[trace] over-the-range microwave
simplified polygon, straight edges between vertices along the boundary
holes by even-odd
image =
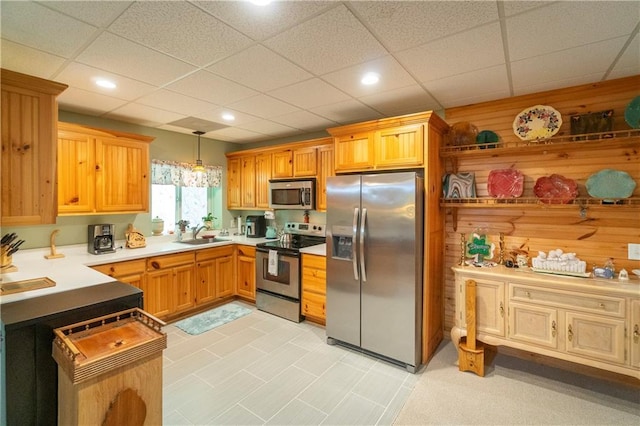
[[[316,180],[312,178],[307,178],[303,179],[269,180],[269,205],[271,209],[287,209],[310,210],[315,209],[315,196]]]

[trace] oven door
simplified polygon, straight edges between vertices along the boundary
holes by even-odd
[[[278,295],[287,297],[298,300],[300,297],[300,267],[299,256],[292,256],[278,251],[278,261],[277,274],[274,275],[269,273],[269,251],[256,250],[256,289],[263,290]]]

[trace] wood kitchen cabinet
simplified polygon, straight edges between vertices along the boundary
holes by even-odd
[[[507,346],[539,354],[635,377],[640,376],[640,370],[638,350],[640,335],[633,336],[634,324],[638,326],[640,301],[636,286],[615,283],[610,280],[588,278],[582,279],[495,267],[491,271],[468,267],[454,267],[456,283],[456,306],[455,325],[451,332],[453,342],[457,345],[466,328],[464,294],[464,283],[471,278],[478,284],[476,324],[478,340],[491,345]],[[506,320],[506,333],[503,328]]]
[[[397,169],[421,167],[425,165],[425,146],[438,148],[440,143],[439,139],[444,131],[448,128],[447,124],[432,112],[424,112],[370,121],[339,127],[327,129],[333,137],[335,150],[335,169],[336,173],[359,171]],[[431,142],[430,138],[439,138]]]
[[[316,194],[316,210],[321,211],[326,211],[327,207],[327,195],[326,191],[327,187],[327,178],[331,176],[335,176],[334,167],[334,149],[333,145],[325,145],[318,148],[318,170]]]
[[[195,272],[195,256],[193,252],[184,252],[175,254],[151,257],[147,259],[147,291],[144,296],[146,309],[149,313],[161,319],[188,311],[195,306],[196,283]]]
[[[0,222],[2,226],[42,224],[55,224],[57,214],[56,155],[56,142],[58,109],[56,97],[69,86],[3,69],[1,69],[1,142],[2,146],[1,167],[1,197]]]
[[[102,265],[92,266],[92,269],[112,277],[116,280],[122,282],[132,285],[146,292],[146,259],[135,259],[137,260],[126,261],[106,264]]]
[[[255,286],[256,264],[255,247],[240,245],[237,248],[237,269],[236,294],[237,295],[245,299],[255,302]]]
[[[255,204],[257,208],[269,209],[269,181],[272,175],[272,155],[268,153],[255,155]]]
[[[226,246],[222,247],[199,250],[195,253],[196,258],[196,305],[201,305],[209,303],[221,298],[233,296],[235,263],[234,262],[234,246]]]
[[[309,320],[323,324],[325,324],[326,318],[326,258],[322,256],[307,254],[302,254],[302,284],[301,306],[302,314]]]
[[[291,149],[286,149],[272,153],[272,162],[273,166],[272,172],[272,176],[274,179],[281,178],[289,178],[293,176],[293,153]]]
[[[149,144],[154,138],[145,136],[107,130],[90,128],[74,124],[60,122],[58,126],[58,150],[60,154],[58,164],[58,210],[60,215],[103,213],[118,213],[147,212],[149,208]]]
[[[255,156],[249,156],[241,158],[241,194],[242,206],[251,208],[256,206],[256,201],[255,197],[256,193],[256,184],[255,163],[256,159]]]
[[[293,177],[313,177],[317,175],[317,147],[309,147],[307,148],[301,148],[293,150]]]
[[[227,209],[240,208],[241,206],[241,158],[229,158],[227,161]]]
[[[627,331],[627,333],[630,337],[630,358],[631,366],[640,370],[640,300],[631,300],[630,305],[631,305],[630,314],[630,327]]]

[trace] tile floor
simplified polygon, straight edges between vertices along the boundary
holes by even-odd
[[[297,324],[257,310],[254,306],[242,304],[254,310],[251,314],[197,336],[192,336],[172,325],[167,325],[168,347],[164,353],[164,425],[259,425],[263,424],[292,425],[355,425],[391,425],[417,382],[418,377],[399,367],[351,350],[325,344],[325,328],[306,322]]]

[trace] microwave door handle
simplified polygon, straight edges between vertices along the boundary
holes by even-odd
[[[362,280],[363,283],[367,281],[366,275],[365,260],[365,232],[367,213],[367,209],[363,207],[362,212],[362,217],[360,223],[360,245],[359,249],[360,253],[360,268]]]
[[[304,206],[304,188],[301,188],[300,191],[300,195],[299,204],[302,206]]]
[[[356,247],[357,235],[358,220],[359,214],[359,208],[355,206],[353,214],[352,237],[352,242],[351,246],[352,250],[352,261],[354,277],[354,280],[359,280],[358,268],[356,252],[355,247]]]

